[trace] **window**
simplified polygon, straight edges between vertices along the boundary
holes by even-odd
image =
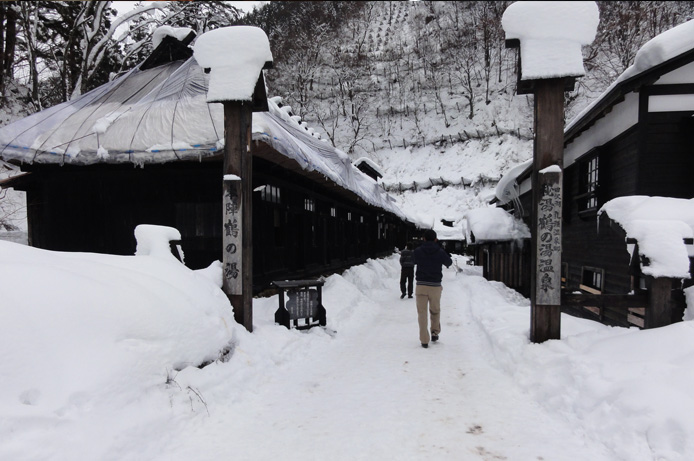
[[[280,191],[279,187],[274,186],[270,185],[266,185],[261,191],[261,199],[268,202],[280,204]]]
[[[304,200],[304,206],[305,210],[310,211],[314,211],[315,207],[314,201],[311,199],[308,198]]]
[[[580,289],[594,294],[598,294],[602,293],[604,284],[604,270],[602,269],[584,266],[582,269],[582,273]]]
[[[351,212],[347,212],[347,220],[350,221],[352,220],[352,214]]]
[[[597,211],[599,205],[598,201],[599,173],[599,157],[597,151],[580,163],[580,173],[579,195],[576,197],[578,202],[578,212]]]
[[[331,207],[330,210],[330,216],[332,217],[336,217],[336,209],[335,207]]]

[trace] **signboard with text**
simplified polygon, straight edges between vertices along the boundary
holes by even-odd
[[[224,179],[223,189],[223,286],[225,293],[233,295],[242,295],[242,237],[241,233],[242,225],[241,200],[241,180],[234,180]]]
[[[536,234],[536,265],[535,305],[550,305],[554,306],[561,305],[561,253],[562,225],[562,171],[539,171],[538,176],[538,186],[540,193],[537,211],[538,212]]]

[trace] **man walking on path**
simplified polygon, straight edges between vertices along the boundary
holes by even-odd
[[[442,290],[442,264],[449,268],[453,261],[450,256],[438,243],[436,231],[429,229],[423,233],[424,242],[413,252],[416,269],[416,302],[418,317],[420,341],[422,346],[427,349],[430,341],[427,310],[429,311],[431,322],[431,341],[437,341],[441,330],[440,321],[440,302]]]
[[[414,266],[413,252],[411,243],[407,243],[406,248],[401,251],[400,255],[401,275],[400,279],[401,299],[404,298],[407,291],[408,298],[412,298],[413,294]]]

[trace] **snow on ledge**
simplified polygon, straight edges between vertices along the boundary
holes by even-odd
[[[264,31],[258,27],[248,26],[229,26],[206,32],[197,39],[194,46],[194,56],[201,67],[210,69],[210,78],[207,96],[207,102],[239,101],[251,101],[258,78],[266,62],[273,61],[268,38]]]
[[[648,265],[641,267],[643,273],[655,277],[690,278],[689,269],[690,264],[689,257],[694,256],[694,245],[685,245],[683,238],[694,238],[694,199],[682,199],[665,197],[627,196],[613,199],[606,203],[598,212],[598,218],[603,212],[624,229],[627,237],[636,239],[639,247],[639,253],[649,259]]]
[[[505,11],[502,18],[502,25],[508,39],[516,39],[520,40],[521,68],[521,79],[526,80],[580,76],[585,75],[581,46],[590,44],[594,40],[599,22],[599,11],[595,1],[557,1],[553,2],[537,1],[522,1],[511,4]]]

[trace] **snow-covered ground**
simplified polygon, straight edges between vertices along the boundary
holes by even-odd
[[[254,333],[236,324],[219,284],[219,266],[195,272],[153,250],[150,255],[125,256],[51,252],[0,241],[0,279],[3,288],[0,315],[0,460],[52,460],[329,459],[342,460],[497,459],[520,460],[682,460],[694,458],[694,402],[690,396],[694,373],[694,323],[689,321],[649,331],[611,327],[562,315],[562,339],[538,344],[529,343],[529,301],[497,282],[488,282],[461,256],[455,256],[459,268],[444,269],[441,339],[426,349],[420,348],[414,300],[399,300],[397,255],[369,262],[327,279],[323,291],[328,327],[299,331],[274,324],[278,296],[254,299]]]

